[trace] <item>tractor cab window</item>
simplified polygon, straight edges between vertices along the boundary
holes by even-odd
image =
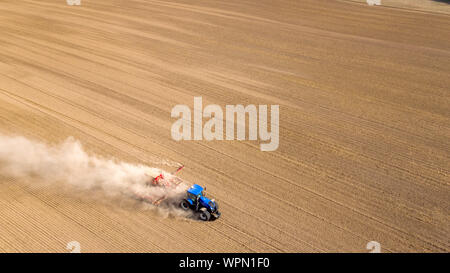
[[[196,200],[196,196],[193,194],[192,193],[188,193],[188,199],[190,199],[194,201]]]

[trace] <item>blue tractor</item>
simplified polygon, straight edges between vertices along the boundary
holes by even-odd
[[[199,185],[195,184],[187,190],[187,194],[185,199],[180,202],[180,207],[184,210],[188,210],[190,209],[197,213],[200,220],[205,221],[214,220],[219,218],[221,214],[217,203],[214,199],[208,199],[204,190],[205,189]]]

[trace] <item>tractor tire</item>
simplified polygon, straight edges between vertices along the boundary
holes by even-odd
[[[180,207],[184,210],[189,210],[190,206],[189,202],[185,199],[180,202]]]
[[[199,213],[199,219],[203,221],[209,221],[211,217],[211,214],[206,210],[201,210]]]

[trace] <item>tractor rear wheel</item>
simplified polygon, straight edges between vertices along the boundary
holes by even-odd
[[[189,202],[185,199],[180,202],[180,207],[184,210],[188,210],[189,208]]]
[[[205,221],[209,221],[211,217],[211,214],[206,210],[201,210],[199,214],[199,216],[200,220]]]

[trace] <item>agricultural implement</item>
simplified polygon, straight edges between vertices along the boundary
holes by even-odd
[[[154,205],[160,205],[161,202],[167,199],[169,191],[174,189],[178,187],[179,185],[183,183],[183,180],[175,176],[176,174],[184,168],[184,164],[183,166],[179,167],[176,171],[170,174],[166,177],[162,172],[157,176],[149,179],[145,186],[148,187],[160,187],[162,191],[160,192],[163,194],[148,194],[140,192],[134,192],[135,197],[138,199]],[[150,177],[152,175],[147,175]]]

